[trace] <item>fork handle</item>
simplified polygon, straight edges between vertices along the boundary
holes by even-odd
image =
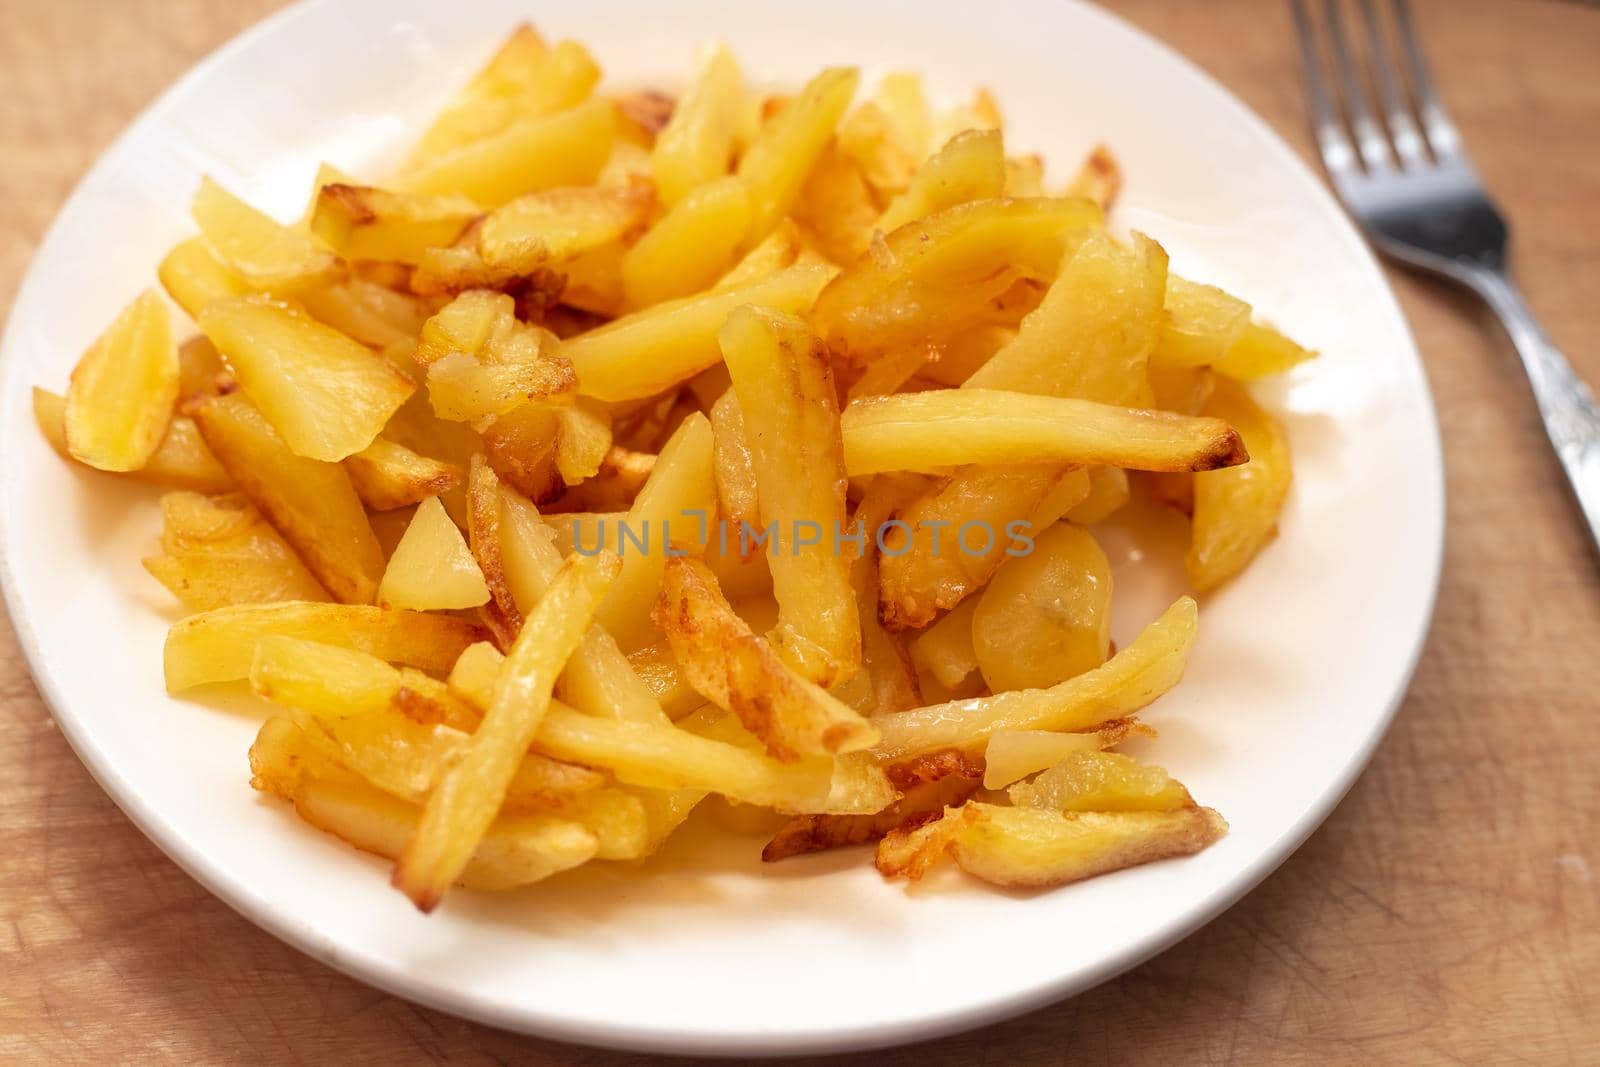
[[[1543,331],[1518,289],[1503,271],[1483,270],[1472,277],[1473,286],[1500,318],[1523,363],[1549,436],[1589,527],[1596,548],[1600,550],[1600,410],[1591,391]]]

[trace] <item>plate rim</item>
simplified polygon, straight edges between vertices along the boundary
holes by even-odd
[[[803,1055],[864,1051],[929,1040],[1001,1022],[1086,991],[1142,963],[1194,933],[1240,901],[1287,860],[1324,823],[1366,769],[1404,701],[1427,643],[1437,605],[1445,551],[1447,496],[1443,444],[1433,390],[1407,317],[1375,254],[1312,167],[1258,113],[1200,65],[1157,36],[1089,0],[1064,0],[1080,17],[1097,20],[1133,38],[1212,91],[1337,222],[1340,235],[1388,303],[1421,389],[1425,450],[1418,470],[1435,484],[1430,500],[1420,500],[1433,533],[1422,542],[1427,550],[1427,595],[1418,613],[1407,659],[1383,710],[1356,753],[1285,833],[1254,857],[1232,883],[1175,920],[1151,927],[1142,937],[1083,970],[1020,992],[976,999],[960,1009],[907,1021],[731,1035],[619,1023],[606,1029],[544,1013],[535,1006],[504,1010],[413,975],[351,953],[235,882],[175,834],[137,792],[123,782],[112,760],[95,745],[85,721],[66,711],[31,620],[23,614],[7,533],[12,517],[0,508],[0,595],[36,689],[54,721],[95,783],[152,844],[203,888],[256,927],[344,975],[407,1001],[509,1032],[585,1046],[635,1052],[730,1057]],[[31,253],[0,333],[0,381],[16,358],[16,311],[27,303],[35,283],[34,264],[92,183],[132,138],[174,106],[190,87],[260,38],[318,8],[335,6],[337,0],[294,0],[215,47],[140,110],[79,177]],[[0,473],[9,467],[0,453]]]

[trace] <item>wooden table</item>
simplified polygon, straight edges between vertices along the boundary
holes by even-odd
[[[1223,918],[1141,967],[1074,1000],[969,1035],[861,1059],[876,1064],[1074,1062],[1596,1062],[1600,1036],[1600,572],[1567,500],[1513,355],[1483,310],[1451,290],[1398,273],[1393,278],[1421,345],[1438,402],[1449,463],[1449,545],[1432,638],[1398,722],[1349,798],[1299,853]],[[0,621],[0,1061],[378,1062],[423,1057],[460,1062],[623,1064],[643,1059],[574,1049],[492,1031],[396,1000],[333,972],[261,932],[202,890],[142,837],[89,778],[43,709],[9,629]],[[1437,77],[1484,175],[1516,224],[1519,276],[1549,331],[1592,383],[1600,379],[1600,10],[1555,0],[1435,0],[1418,6]],[[80,173],[139,109],[203,54],[277,5],[275,0],[8,0],[0,9],[0,295],[13,293],[35,245]],[[1268,0],[1119,0],[1109,6],[1198,60],[1304,152],[1309,152],[1286,8]]]

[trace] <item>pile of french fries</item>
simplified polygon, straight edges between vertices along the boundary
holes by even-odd
[[[1102,222],[1121,181],[1114,158],[1098,148],[1064,189],[1047,190],[1040,158],[1007,154],[997,107],[985,92],[949,113],[932,109],[916,76],[890,75],[860,104],[855,69],[826,69],[791,96],[755,93],[727,49],[708,50],[683,94],[596,92],[601,72],[586,48],[521,27],[442,112],[400,171],[374,186],[324,166],[303,218],[279,222],[206,178],[191,206],[199,230],[159,264],[161,286],[138,297],[79,360],[64,397],[35,390],[38,425],[63,457],[163,488],[160,545],[144,566],[190,613],[171,628],[164,651],[168,691],[244,681],[272,707],[249,754],[253,786],[285,800],[309,823],[394,862],[393,883],[426,911],[453,885],[516,888],[592,861],[636,861],[653,853],[703,801],[730,823],[766,832],[765,860],[873,841],[884,874],[916,878],[943,858],[998,886],[1052,885],[1207,847],[1227,825],[1164,771],[1112,750],[1156,732],[1137,715],[1180,681],[1196,630],[1197,602],[1184,596],[1114,655],[1109,640],[1112,571],[1093,529],[1141,495],[1190,517],[1189,579],[1203,592],[1235,576],[1273,535],[1291,476],[1286,437],[1246,387],[1310,356],[1225,292],[1172,275],[1155,240],[1114,240]],[[179,343],[168,296],[199,329]]]

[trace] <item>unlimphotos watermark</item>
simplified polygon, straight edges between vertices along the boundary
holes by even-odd
[[[786,529],[775,521],[759,527],[743,521],[733,524],[719,517],[714,523],[704,509],[685,509],[681,515],[695,519],[695,537],[684,538],[678,521],[603,517],[586,523],[576,519],[572,520],[572,546],[578,554],[592,557],[608,547],[619,556],[659,554],[673,558],[690,555],[684,544],[715,545],[724,556],[735,550],[741,558],[763,550],[768,556],[799,555],[802,549],[819,548],[839,557],[849,545],[853,556],[866,552],[869,534],[863,521],[846,524],[801,519],[792,521]],[[958,524],[945,520],[910,522],[893,517],[869,533],[880,556],[894,558],[909,552],[921,533],[926,532],[926,546],[935,557],[952,552],[970,556],[987,556],[998,548],[1008,557],[1028,556],[1033,550],[1032,525],[1024,520],[1009,520],[1000,531],[987,521],[973,520]]]

